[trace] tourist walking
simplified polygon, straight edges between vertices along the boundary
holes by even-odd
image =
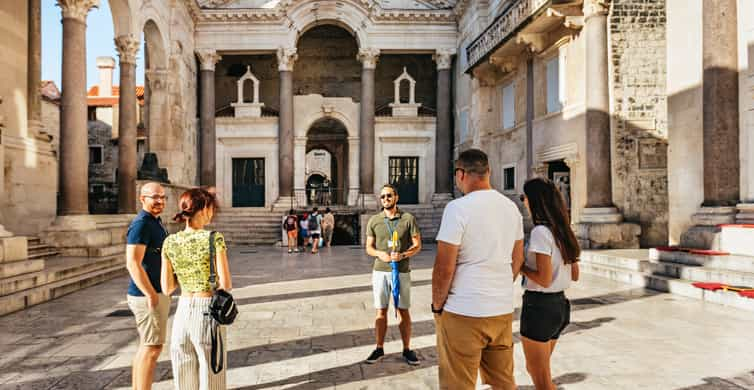
[[[307,225],[312,242],[312,254],[317,254],[319,250],[319,242],[321,235],[321,229],[322,217],[319,213],[317,207],[314,207],[313,210],[308,219],[308,223]]]
[[[392,295],[397,295],[398,302],[395,308],[399,319],[399,325],[403,346],[402,357],[411,365],[420,364],[416,353],[410,349],[411,327],[411,319],[409,311],[411,299],[410,258],[421,251],[421,239],[419,227],[414,216],[397,208],[398,194],[393,185],[385,184],[380,191],[380,199],[383,211],[369,218],[366,230],[366,253],[374,259],[372,277],[374,305],[376,310],[375,328],[376,338],[376,349],[366,358],[366,363],[375,363],[384,356],[384,342],[387,330],[387,314]],[[397,281],[392,276],[394,267],[398,272]]]
[[[179,207],[181,211],[175,216],[174,221],[186,223],[184,230],[169,236],[165,239],[162,256],[162,289],[169,296],[179,285],[181,289],[181,294],[173,323],[170,351],[175,387],[179,390],[189,389],[216,390],[226,388],[226,368],[215,374],[211,368],[213,318],[208,314],[214,288],[230,291],[232,287],[225,242],[222,233],[212,233],[204,228],[211,220],[217,208],[217,201],[215,195],[203,189],[198,188],[185,191],[181,197]],[[210,277],[211,267],[215,269],[217,285],[214,287]],[[218,342],[223,343],[225,330],[223,326],[218,326],[220,335]],[[210,244],[214,247],[214,259],[211,255]],[[228,349],[224,347],[219,350],[224,352]]]
[[[573,281],[577,281],[579,276],[578,262],[580,254],[579,244],[571,228],[567,205],[561,193],[550,180],[543,178],[532,178],[525,183],[522,199],[532,218],[534,225],[527,248],[525,264],[522,268],[524,293],[520,324],[520,331],[527,369],[537,390],[553,390],[557,388],[552,381],[550,366],[551,357],[560,334],[570,322],[570,303],[564,293]]]
[[[306,251],[309,244],[309,240],[308,225],[309,214],[305,212],[299,222],[300,230],[300,234],[302,241],[302,245],[304,253]]]
[[[325,213],[322,219],[322,230],[323,234],[322,238],[324,241],[325,246],[329,248],[331,245],[332,237],[334,230],[335,223],[334,216],[330,208],[329,207],[325,209]]]
[[[515,203],[492,188],[490,184],[490,170],[487,155],[480,150],[470,149],[461,153],[455,165],[454,177],[457,186],[464,196],[449,202],[445,208],[437,238],[437,252],[432,278],[432,310],[436,324],[440,388],[455,390],[474,389],[479,372],[482,382],[496,389],[514,389],[512,320],[513,314],[513,279],[524,260],[522,216]]]
[[[126,267],[130,276],[127,294],[127,303],[135,318],[139,337],[139,346],[133,361],[132,372],[133,389],[144,390],[151,389],[154,369],[166,338],[166,331],[169,312],[170,299],[161,293],[160,276],[160,252],[167,233],[159,216],[163,212],[167,198],[164,189],[157,183],[151,182],[144,185],[141,189],[139,198],[142,208],[128,227],[126,253]]]
[[[287,235],[288,253],[296,252],[297,254],[299,251],[297,242],[298,240],[298,219],[293,209],[291,209],[288,214],[285,218],[283,224],[283,230],[285,230]]]

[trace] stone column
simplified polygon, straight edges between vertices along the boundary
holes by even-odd
[[[611,182],[611,145],[610,122],[607,25],[608,6],[604,0],[586,0],[583,6],[585,18],[584,32],[586,39],[586,147],[585,153],[586,169],[585,179],[587,190],[586,208],[582,216],[582,222],[622,222],[622,217],[613,206]]]
[[[58,0],[57,4],[62,10],[63,41],[62,46],[62,81],[60,145],[59,166],[60,178],[60,208],[57,212],[61,215],[75,215],[88,214],[88,148],[86,82],[86,17],[91,8],[98,6],[100,0]]]
[[[166,70],[158,69],[150,69],[145,71],[145,107],[144,114],[146,119],[145,123],[148,134],[148,151],[155,153],[160,157],[164,157],[161,154],[169,149],[170,139],[170,133],[166,119],[168,117],[167,94],[167,82],[168,75]],[[163,158],[163,164],[171,162]]]
[[[435,193],[432,200],[437,200],[441,197],[449,200],[451,198],[452,184],[451,180],[452,174],[451,169],[452,159],[451,154],[452,136],[451,129],[452,125],[451,120],[452,101],[451,79],[452,55],[455,54],[455,50],[438,50],[434,57],[437,64],[437,125],[435,139]]]
[[[41,0],[29,0],[28,17],[28,49],[27,92],[28,126],[30,130],[30,134],[36,134],[42,130],[41,105],[41,93],[40,89],[41,85]]]
[[[379,49],[373,48],[361,48],[356,58],[362,62],[361,87],[360,117],[359,128],[360,148],[359,146],[360,173],[359,184],[361,193],[364,198],[364,202],[369,204],[376,203],[373,195],[374,189],[374,162],[375,138],[374,134],[375,100],[375,71],[379,55]]]
[[[737,0],[704,0],[703,5],[703,125],[704,207],[735,206],[739,197],[740,166],[738,155],[734,152],[739,150],[739,129],[737,39]]]
[[[118,213],[123,214],[134,213],[136,204],[137,147],[137,107],[135,74],[136,64],[136,56],[139,49],[139,40],[131,35],[126,35],[115,38],[115,43],[119,56],[120,78],[118,124],[118,205]]]
[[[277,53],[279,75],[280,75],[279,93],[280,97],[278,141],[279,151],[279,197],[287,202],[294,196],[294,135],[293,86],[293,67],[298,57],[296,48],[284,48],[280,47]],[[304,164],[303,160],[298,163]]]
[[[200,131],[199,135],[200,151],[200,184],[204,186],[215,186],[215,180],[216,166],[215,157],[216,144],[215,127],[215,65],[221,58],[214,49],[198,49],[196,54],[199,59],[201,72],[200,80],[202,93],[200,97]]]

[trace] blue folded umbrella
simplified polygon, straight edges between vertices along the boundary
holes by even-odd
[[[392,287],[392,292],[394,303],[396,315],[397,317],[397,313],[399,305],[400,283],[398,264],[398,262],[391,262],[392,283],[393,289]]]

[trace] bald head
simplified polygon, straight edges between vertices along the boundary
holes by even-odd
[[[140,194],[142,196],[148,196],[157,193],[165,192],[163,188],[159,183],[155,182],[149,182],[142,186]]]
[[[142,209],[157,217],[164,209],[167,199],[164,188],[158,183],[154,182],[150,182],[142,186],[139,198],[142,204]]]

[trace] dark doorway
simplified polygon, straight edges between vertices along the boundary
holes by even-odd
[[[570,169],[563,160],[557,160],[555,161],[548,162],[548,178],[552,181],[562,194],[570,214],[571,206],[571,186]]]
[[[233,190],[232,207],[265,207],[265,166],[263,158],[239,158],[232,160]]]
[[[399,197],[399,204],[418,204],[419,196],[418,169],[419,161],[419,157],[389,157],[389,182],[397,189]]]
[[[330,154],[330,177],[324,177],[318,174],[314,174],[306,181],[306,197],[310,205],[317,205],[322,206],[342,204],[346,204],[348,183],[347,179],[348,165],[348,133],[344,124],[336,118],[324,117],[313,123],[307,133],[306,155],[313,151],[321,150]],[[311,182],[312,176],[317,176],[323,180],[316,182]]]

